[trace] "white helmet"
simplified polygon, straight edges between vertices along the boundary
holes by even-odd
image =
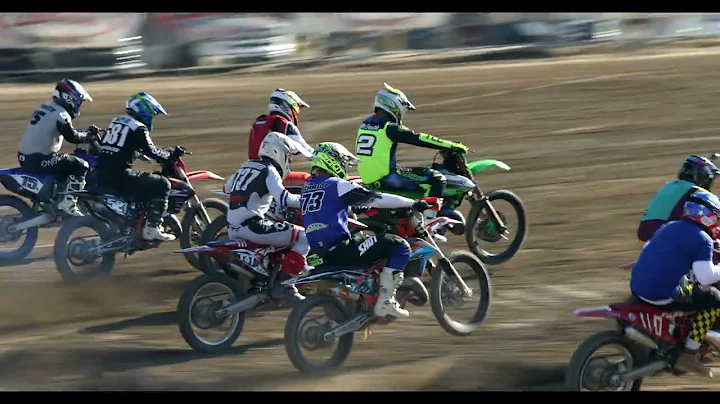
[[[299,115],[300,108],[309,108],[309,105],[302,100],[295,92],[278,88],[271,94],[269,106],[269,112],[277,112],[292,120],[295,125],[298,125]]]
[[[384,83],[384,89],[378,91],[374,101],[374,107],[381,109],[392,115],[396,120],[398,124],[401,124],[405,113],[409,110],[416,110],[415,106],[411,103],[402,91],[393,88],[386,83]]]
[[[293,140],[282,133],[270,131],[264,138],[259,147],[259,156],[269,158],[276,164],[276,168],[280,171],[280,174],[283,179],[290,173],[290,162],[291,156],[299,152],[299,145]]]

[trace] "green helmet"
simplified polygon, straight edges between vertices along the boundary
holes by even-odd
[[[343,179],[347,179],[347,171],[349,166],[357,164],[359,160],[341,144],[333,142],[324,142],[317,145],[313,152],[312,162],[312,166],[326,171],[333,176]]]

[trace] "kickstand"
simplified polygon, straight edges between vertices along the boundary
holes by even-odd
[[[365,328],[364,333],[364,335],[363,342],[366,342],[371,334],[372,336],[371,326],[369,325]]]

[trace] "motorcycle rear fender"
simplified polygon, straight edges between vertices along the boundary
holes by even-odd
[[[587,308],[583,308],[574,310],[573,313],[574,315],[579,317],[600,318],[617,318],[620,316],[615,312],[614,312],[610,306],[602,306],[604,307]]]
[[[222,189],[214,189],[216,190],[211,190],[212,193],[223,196],[230,196]]]
[[[210,171],[204,170],[197,170],[195,171],[191,171],[186,173],[187,177],[188,177],[189,181],[193,182],[199,180],[212,180],[221,181],[225,180],[225,178],[214,173]]]
[[[627,270],[632,270],[637,261],[633,261],[628,263],[619,265],[617,267],[618,269]]]
[[[348,223],[350,226],[358,228],[364,230],[369,228],[368,226],[361,222],[350,218],[348,218]]]
[[[484,160],[478,160],[467,164],[468,168],[472,174],[476,174],[480,172],[494,167],[503,169],[504,170],[511,170],[510,166],[503,162],[498,160],[492,159],[486,159]]]
[[[182,253],[180,254],[191,253],[208,251],[212,250],[212,247],[207,246],[203,245],[204,246],[197,246],[185,248],[180,250],[174,251],[174,253]]]

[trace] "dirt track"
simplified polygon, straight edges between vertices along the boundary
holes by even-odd
[[[512,172],[492,172],[480,183],[485,189],[510,188],[525,201],[531,224],[529,237],[522,251],[509,263],[493,268],[495,293],[492,314],[483,330],[467,338],[452,337],[437,326],[428,308],[411,308],[412,320],[377,329],[366,343],[359,338],[346,366],[338,376],[323,380],[301,378],[287,359],[281,342],[286,311],[248,317],[245,331],[232,353],[211,357],[193,354],[178,334],[173,311],[184,284],[197,275],[180,257],[170,254],[175,245],[119,260],[111,278],[75,289],[60,284],[48,248],[38,248],[29,263],[0,270],[0,389],[449,389],[554,388],[562,381],[562,370],[579,341],[611,324],[607,321],[578,321],[570,314],[571,308],[608,303],[627,294],[627,274],[613,268],[635,258],[639,246],[633,235],[641,212],[652,193],[675,173],[686,154],[713,152],[720,80],[719,55],[571,64],[514,63],[508,67],[484,68],[375,71],[264,76],[229,75],[86,83],[96,102],[85,106],[76,126],[105,123],[123,108],[126,96],[135,91],[148,91],[161,101],[172,116],[157,119],[155,141],[161,145],[183,144],[196,153],[187,159],[188,165],[228,175],[243,161],[249,123],[264,107],[268,94],[276,85],[296,90],[312,107],[303,114],[301,127],[311,143],[339,139],[350,146],[361,117],[370,111],[373,94],[384,81],[404,90],[420,109],[406,119],[408,125],[440,136],[463,141],[481,156],[500,159],[512,166]],[[14,151],[33,108],[48,96],[50,87],[13,85],[3,91],[6,101],[0,105],[2,166],[15,165]],[[648,380],[647,386],[711,389],[712,385],[693,384],[692,378]],[[400,154],[403,163],[427,163],[433,152],[403,147]],[[54,231],[45,230],[39,244],[51,244]],[[465,248],[456,237],[446,250]],[[205,194],[217,184],[206,184]]]

